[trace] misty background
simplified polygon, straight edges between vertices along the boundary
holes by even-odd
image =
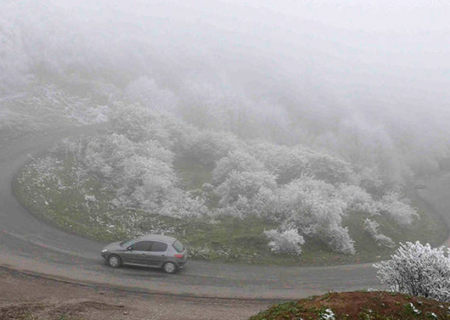
[[[415,174],[436,171],[449,153],[450,110],[449,105],[450,64],[449,25],[450,4],[444,1],[379,1],[375,3],[318,1],[165,1],[17,1],[3,0],[0,5],[0,129],[7,130],[18,126],[37,128],[26,109],[58,110],[76,122],[88,123],[107,120],[108,107],[119,101],[128,101],[172,114],[200,128],[231,132],[243,139],[263,139],[287,145],[301,144],[336,154],[350,162],[379,167],[385,176],[398,182]]]
[[[442,1],[379,1],[375,3],[318,1],[140,1],[3,1],[0,5],[0,138],[8,140],[27,133],[109,122],[107,133],[65,140],[18,173],[18,198],[34,212],[65,223],[61,227],[82,226],[75,232],[104,241],[123,239],[150,232],[173,234],[186,242],[194,256],[203,259],[245,259],[249,256],[272,260],[272,252],[315,257],[331,251],[369,260],[393,250],[397,242],[413,239],[439,243],[447,231],[415,205],[413,187],[421,185],[419,178],[450,168],[449,52],[450,4]]]

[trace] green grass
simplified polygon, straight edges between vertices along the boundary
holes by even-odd
[[[54,225],[67,231],[105,242],[126,239],[145,233],[163,233],[173,235],[187,244],[194,258],[215,261],[226,261],[234,263],[313,266],[318,265],[333,265],[375,261],[387,258],[393,253],[395,249],[378,246],[363,230],[364,219],[370,216],[359,214],[353,214],[344,220],[344,225],[348,227],[352,237],[356,242],[356,255],[344,255],[330,251],[323,243],[307,240],[301,256],[273,254],[267,246],[267,239],[263,234],[264,230],[275,229],[277,226],[255,216],[249,216],[243,219],[227,216],[194,218],[182,220],[134,209],[116,209],[109,204],[114,197],[114,192],[90,176],[77,176],[75,168],[77,164],[71,158],[61,158],[51,173],[46,177],[39,176],[38,171],[32,166],[25,167],[19,174],[13,186],[14,191],[19,200],[34,214]],[[370,217],[380,223],[380,230],[396,242],[415,241],[428,242],[434,245],[441,243],[447,235],[446,226],[428,217],[424,210],[418,210],[421,217],[410,229],[399,229],[394,222],[384,216]],[[210,180],[211,169],[187,164],[176,166],[177,172],[185,172],[181,176],[187,189],[194,190]],[[86,195],[94,196],[96,201],[87,200]]]

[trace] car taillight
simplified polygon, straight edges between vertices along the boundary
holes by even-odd
[[[177,258],[183,258],[183,254],[174,254],[174,257]]]

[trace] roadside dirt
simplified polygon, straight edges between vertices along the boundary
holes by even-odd
[[[4,268],[0,268],[0,320],[20,319],[27,320],[45,320],[49,319],[64,320],[147,319],[181,320],[246,319],[267,308],[272,303],[260,301],[251,301],[189,298],[170,296],[130,293],[95,287],[88,287],[61,282],[23,274]]]

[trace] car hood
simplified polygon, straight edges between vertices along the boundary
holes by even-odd
[[[121,242],[119,241],[120,242],[115,242],[108,245],[103,248],[103,250],[112,251],[119,250],[123,249],[122,250],[126,249],[121,246],[120,245]]]

